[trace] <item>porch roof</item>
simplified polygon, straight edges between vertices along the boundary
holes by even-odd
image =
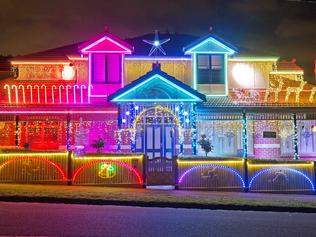
[[[156,65],[156,67],[151,71],[132,82],[108,97],[108,100],[114,102],[180,102],[197,102],[206,101],[205,95],[200,93],[189,86],[164,72],[160,70],[160,65]]]

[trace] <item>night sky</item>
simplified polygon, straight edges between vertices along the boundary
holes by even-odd
[[[256,49],[289,58],[297,58],[300,64],[306,68],[310,78],[316,57],[316,1],[284,0],[168,0],[86,0],[56,0],[52,1],[42,0],[0,0],[0,54],[24,54],[73,43],[88,39],[103,31],[106,24],[111,32],[123,38],[135,36],[151,32],[155,29],[162,31],[167,29],[172,32],[200,35],[205,34],[212,25],[213,32],[234,45]]]

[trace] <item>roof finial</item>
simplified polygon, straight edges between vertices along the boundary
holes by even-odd
[[[212,32],[213,28],[212,26],[209,26],[209,32]]]
[[[105,32],[108,32],[109,31],[109,27],[110,26],[106,25],[104,27]]]

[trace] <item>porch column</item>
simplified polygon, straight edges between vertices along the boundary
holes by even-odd
[[[294,113],[292,114],[293,120],[293,128],[294,132],[293,137],[293,144],[294,154],[293,158],[294,160],[298,160],[299,159],[298,148],[298,140],[297,123],[297,117],[296,113]]]
[[[20,143],[20,132],[19,119],[20,121],[19,115],[16,115],[15,120],[15,144],[17,148],[19,147]]]
[[[242,125],[243,131],[242,135],[243,149],[243,158],[247,158],[248,154],[248,146],[247,129],[247,118],[245,110],[242,115]]]
[[[133,128],[133,124],[135,119],[135,104],[133,103],[132,102],[129,106],[129,126],[131,129],[135,129],[137,128]],[[131,137],[131,152],[135,152],[136,150],[136,133],[134,134],[132,133],[131,135],[135,137]]]
[[[191,135],[192,152],[192,155],[196,155],[197,151],[196,148],[197,142],[196,133],[197,135],[196,128],[196,113],[195,108],[196,110],[196,104],[192,104],[191,107],[190,115]]]
[[[182,102],[179,106],[180,107],[179,110],[179,116],[180,128],[182,131],[182,132],[181,136],[179,140],[181,141],[179,143],[180,147],[179,154],[183,154],[184,152],[184,139],[183,135],[184,136],[183,132],[184,126],[184,106]]]
[[[118,132],[117,137],[118,135],[117,142],[117,151],[121,151],[121,132],[122,126],[121,111],[121,105],[118,105],[117,122],[118,120]]]
[[[67,127],[66,140],[67,138],[66,143],[67,152],[68,150],[69,152],[71,147],[70,140],[70,131],[71,133],[70,128],[70,115],[68,112],[67,117]]]

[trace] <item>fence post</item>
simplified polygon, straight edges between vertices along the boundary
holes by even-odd
[[[147,155],[146,157],[143,153],[143,160],[142,158],[143,164],[142,176],[143,182],[143,188],[146,188],[146,175],[147,169],[146,171],[147,165],[146,166],[147,162],[146,164],[147,160]]]
[[[176,155],[174,158],[174,167],[175,181],[175,190],[178,190],[179,189],[178,184],[178,158]]]
[[[249,190],[248,175],[248,166],[247,159],[244,159],[244,179],[245,185],[244,192],[248,192]]]
[[[316,161],[313,162],[313,166],[314,180],[314,188],[316,185],[316,171],[315,167]],[[314,194],[316,194],[316,190],[314,190]]]
[[[71,185],[72,185],[72,161],[73,153],[72,151],[68,151],[68,183],[66,184]]]

